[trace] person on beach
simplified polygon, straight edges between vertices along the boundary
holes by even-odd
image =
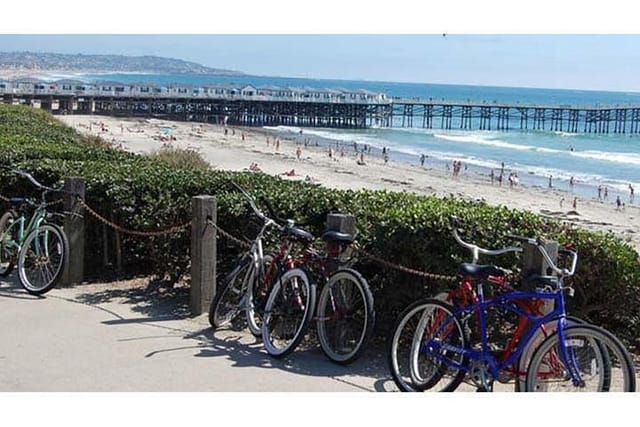
[[[598,200],[602,200],[602,185],[599,185],[598,188]]]
[[[364,151],[360,153],[359,160],[357,162],[358,165],[366,165],[365,161],[364,160]]]
[[[630,192],[629,201],[629,203],[633,203],[634,199],[634,188],[630,182],[628,186]]]
[[[387,165],[389,160],[389,154],[387,153],[385,153],[384,157],[384,161],[385,165]]]
[[[570,191],[573,192],[574,186],[574,178],[572,175],[569,182],[570,187]]]
[[[228,128],[225,127],[224,130],[224,135],[227,136],[228,134]]]
[[[329,148],[328,154],[330,159],[333,159],[333,149],[334,148],[330,147]]]
[[[573,209],[576,210],[577,208],[577,197],[574,197],[574,199],[572,205]]]
[[[565,199],[564,198],[563,196],[562,199],[561,197],[559,204],[561,209],[563,207],[563,203]]]
[[[301,159],[302,151],[301,147],[299,145],[296,150],[296,156],[299,161]]]
[[[494,171],[495,170],[491,169],[490,174],[490,181],[493,186],[494,183]]]
[[[275,143],[275,150],[279,152],[280,142],[279,138],[276,138]]]
[[[608,198],[608,187],[606,186],[604,186],[603,195],[604,200],[607,200]]]
[[[245,141],[245,132],[243,132],[242,131],[241,136],[242,141]]]
[[[618,194],[616,201],[616,210],[620,210],[621,208],[622,203],[619,195]]]
[[[420,158],[420,162],[422,167],[424,167],[425,157],[425,156],[423,153]]]
[[[548,188],[553,188],[552,183],[552,175],[549,175],[548,186]]]

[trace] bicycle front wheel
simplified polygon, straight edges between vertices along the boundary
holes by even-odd
[[[210,306],[209,313],[209,323],[214,328],[219,328],[233,321],[242,308],[242,305],[246,294],[247,284],[251,277],[253,266],[250,256],[245,256],[225,279],[222,291],[216,294]]]
[[[313,316],[316,289],[305,270],[295,268],[284,273],[275,283],[270,293],[266,303],[262,327],[262,338],[267,352],[272,356],[278,358],[284,357],[293,351],[302,340]]]
[[[270,271],[273,258],[271,255],[265,255],[262,260],[259,266],[260,270],[256,273],[253,281],[252,292],[248,296],[249,300],[247,306],[246,313],[248,329],[255,337],[260,338],[262,333],[262,320],[265,303],[271,284],[266,282],[265,274]]]
[[[18,269],[19,281],[28,293],[35,295],[44,294],[54,287],[62,275],[68,261],[69,246],[65,233],[59,226],[52,224],[42,224],[27,235],[18,256]]]
[[[525,387],[526,391],[551,392],[633,392],[636,388],[635,370],[630,355],[620,341],[608,331],[590,324],[570,325],[563,330],[565,337],[563,346],[557,331],[543,341],[533,354],[528,369]]]
[[[446,350],[454,347],[460,349],[466,348],[467,343],[462,325],[453,315],[453,307],[437,299],[425,299],[413,303],[402,312],[395,323],[390,341],[388,361],[393,380],[400,390],[406,392],[418,392],[427,390],[448,392],[453,391],[459,386],[467,373],[460,368],[467,366],[468,360],[458,352]],[[440,349],[434,348],[439,344]]]
[[[16,248],[13,244],[13,237],[10,228],[15,220],[15,215],[10,211],[3,214],[0,218],[0,276],[5,277],[11,273],[14,267],[16,252]]]
[[[317,333],[321,348],[325,355],[333,362],[346,365],[354,361],[361,353],[373,332],[375,317],[373,297],[366,281],[358,272],[348,269],[338,271],[330,277],[319,296],[316,315],[317,319]]]

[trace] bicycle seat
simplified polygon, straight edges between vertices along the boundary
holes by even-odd
[[[353,235],[332,230],[324,232],[321,236],[324,241],[329,242],[337,242],[349,244],[354,241]]]
[[[293,240],[303,241],[306,242],[310,242],[314,240],[313,235],[306,231],[299,228],[293,227],[285,227],[284,232],[287,237]]]
[[[10,198],[9,201],[10,206],[14,208],[24,204],[33,205],[32,201],[26,198]]]
[[[459,269],[459,273],[464,276],[470,276],[475,278],[484,279],[488,278],[490,276],[504,276],[505,272],[501,269],[492,265],[481,265],[466,263],[461,263]]]

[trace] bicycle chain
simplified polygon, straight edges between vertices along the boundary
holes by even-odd
[[[184,230],[191,225],[192,221],[186,223],[178,226],[171,227],[165,230],[157,231],[141,231],[129,230],[103,217],[90,207],[86,203],[83,199],[77,197],[76,199],[80,204],[84,208],[99,221],[124,234],[147,237],[152,237],[163,236],[178,233]]]

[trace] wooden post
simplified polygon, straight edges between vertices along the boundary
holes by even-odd
[[[525,278],[533,274],[548,276],[553,274],[548,263],[535,245],[525,244],[523,250],[524,265],[522,273]],[[556,263],[558,254],[558,242],[554,241],[543,241],[543,246],[553,262]],[[553,309],[553,300],[545,299],[544,306],[541,310],[543,314],[549,314]]]
[[[82,282],[84,275],[85,233],[85,224],[84,213],[79,202],[75,197],[80,197],[83,201],[85,197],[85,184],[84,179],[77,177],[70,177],[65,179],[63,201],[64,211],[69,213],[65,215],[64,222],[64,230],[69,242],[69,257],[61,282],[61,286],[68,286]]]
[[[209,307],[215,295],[216,287],[216,229],[210,222],[216,223],[216,199],[211,196],[193,196],[192,203],[193,219],[191,237],[191,274],[190,307],[192,315],[197,316],[208,311]]]
[[[326,229],[350,234],[355,235],[356,231],[356,221],[354,216],[349,214],[339,214],[331,213],[327,215],[326,224]]]
[[[532,274],[547,275],[551,275],[553,274],[550,267],[537,247],[533,245],[524,245],[523,256],[524,254],[524,263],[523,274],[525,277]],[[558,249],[558,243],[554,241],[548,241],[550,242],[542,241],[545,249],[554,263],[557,261]]]

